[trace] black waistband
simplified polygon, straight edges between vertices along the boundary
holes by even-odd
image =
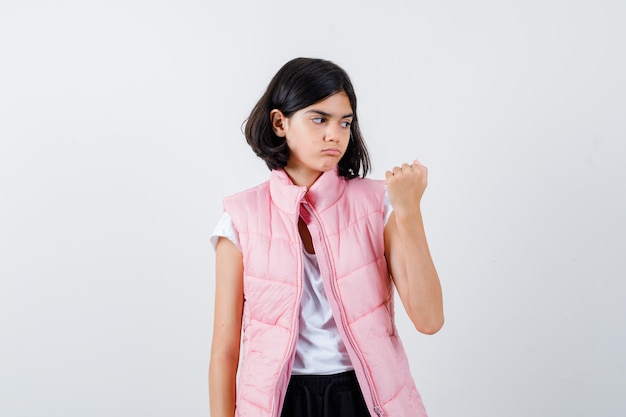
[[[333,391],[351,390],[359,387],[355,372],[352,370],[337,374],[329,375],[292,375],[289,384],[289,389],[293,389],[297,390],[304,387],[308,388],[311,394],[316,395],[321,395],[327,390],[329,386],[332,386]]]

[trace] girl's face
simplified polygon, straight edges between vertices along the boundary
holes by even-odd
[[[287,118],[278,110],[272,110],[270,115],[275,133],[280,137],[284,137],[290,150],[290,156],[285,170],[295,184],[308,187],[324,172],[334,169],[346,151],[350,137],[350,127],[353,117],[353,113],[348,96],[343,92],[339,92],[317,103],[297,111]]]

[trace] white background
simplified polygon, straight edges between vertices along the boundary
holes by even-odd
[[[9,417],[208,416],[206,373],[211,335],[214,254],[207,238],[221,213],[221,198],[265,180],[269,172],[246,145],[240,127],[279,66],[298,55],[334,60],[350,73],[359,98],[359,116],[374,162],[373,178],[383,178],[386,168],[417,158],[430,168],[430,185],[422,202],[430,244],[444,287],[447,323],[439,335],[426,336],[415,333],[398,304],[398,322],[416,379],[431,417],[626,416],[625,196],[626,118],[626,3],[620,0],[434,1],[203,1],[181,0],[58,1],[0,0],[0,415]]]

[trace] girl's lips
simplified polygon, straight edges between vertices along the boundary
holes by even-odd
[[[341,153],[342,152],[338,149],[330,148],[332,149],[326,149],[322,150],[322,153],[335,156],[339,156]]]

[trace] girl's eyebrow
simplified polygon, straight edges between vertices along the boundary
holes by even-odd
[[[319,110],[312,109],[305,112],[308,113],[315,113],[325,117],[329,117],[333,116],[329,113]],[[353,113],[348,113],[350,114],[343,115],[341,118],[341,119],[354,117],[353,116]]]

